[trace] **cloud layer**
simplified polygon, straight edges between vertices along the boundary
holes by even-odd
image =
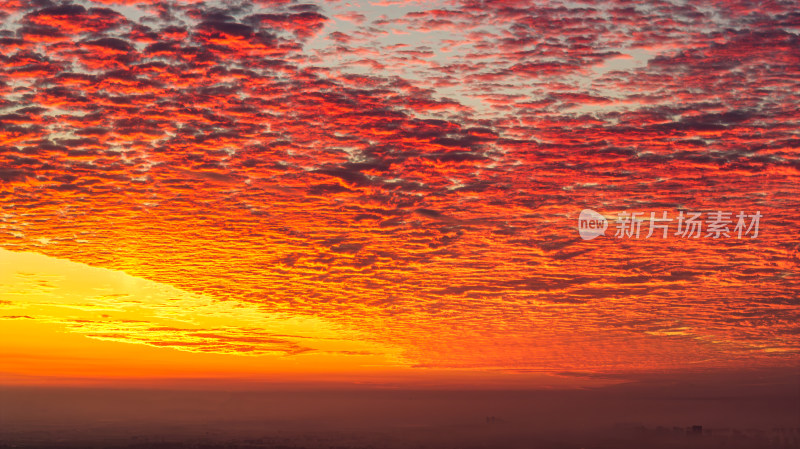
[[[281,1],[237,2],[81,1],[5,0],[0,17],[0,245],[10,250],[29,250],[125,272],[225,301],[245,303],[267,311],[322,318],[398,345],[417,366],[556,371],[624,371],[796,364],[798,349],[798,245],[800,42],[800,15],[793,1],[771,1],[756,7],[745,1],[706,2],[701,6],[668,2],[527,2],[365,3],[359,8],[337,0],[320,5]],[[588,243],[577,237],[577,216],[586,207],[606,214],[693,211],[761,212],[761,232],[757,239],[615,239],[612,232]],[[180,335],[163,332],[164,346]]]

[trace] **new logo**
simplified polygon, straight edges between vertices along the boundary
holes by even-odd
[[[601,235],[603,235],[608,227],[608,223],[605,217],[594,210],[589,209],[585,209],[580,212],[578,223],[578,229],[580,237],[584,240],[591,240]]]

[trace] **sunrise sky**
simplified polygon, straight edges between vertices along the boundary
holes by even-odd
[[[793,368],[800,364],[800,216],[800,11],[795,0],[749,1],[377,1],[299,1],[0,0],[0,383],[18,385],[156,384],[160,382],[237,382],[568,387],[612,383],[654,374]],[[731,212],[730,236],[676,236],[678,213],[700,212],[704,227],[711,212]],[[578,235],[578,216],[583,209],[594,209],[609,220],[607,234],[588,241]],[[615,236],[617,218],[637,211],[645,219],[640,237]],[[757,237],[734,233],[738,213],[761,215]],[[673,219],[667,239],[658,231],[647,239],[650,212]]]

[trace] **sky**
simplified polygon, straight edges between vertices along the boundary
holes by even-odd
[[[97,385],[172,382],[334,382],[348,385],[584,388],[654,375],[800,368],[800,243],[797,214],[800,207],[800,11],[794,1],[476,1],[301,1],[0,0],[0,358],[0,383],[7,385]],[[587,208],[608,225],[605,234],[586,240],[578,219]],[[682,233],[689,216],[702,228]]]

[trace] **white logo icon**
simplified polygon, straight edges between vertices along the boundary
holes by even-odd
[[[580,212],[578,223],[578,229],[580,237],[584,240],[591,240],[599,236],[604,234],[608,227],[608,222],[604,216],[590,209],[585,209]]]

